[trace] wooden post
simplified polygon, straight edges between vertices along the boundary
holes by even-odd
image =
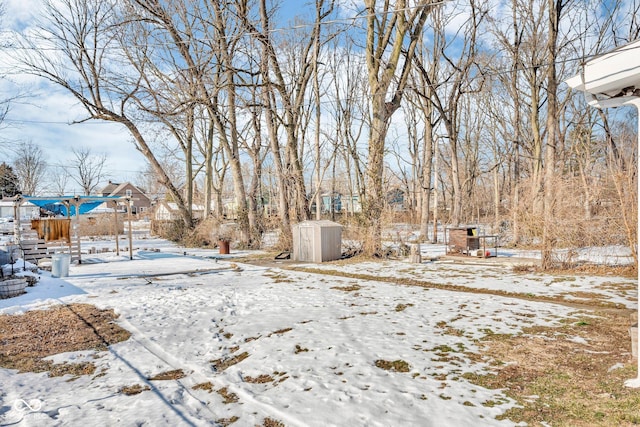
[[[116,255],[119,256],[119,232],[118,228],[117,207],[117,201],[114,201],[114,220],[115,228],[114,232],[116,244]]]
[[[415,244],[412,244],[410,250],[410,262],[413,263],[420,263],[422,262],[420,245],[419,243]]]
[[[21,199],[19,196],[14,202],[14,243],[19,246],[21,238],[20,234],[21,232],[20,211],[19,207],[21,203]]]
[[[79,209],[80,205],[79,200],[76,196],[74,204],[75,208],[75,227],[76,231],[77,249],[78,264],[82,264],[81,253],[81,246],[80,223],[80,214]],[[71,243],[72,237],[70,234],[69,245],[69,250],[70,256],[72,252]],[[71,229],[70,232],[71,234]]]
[[[72,221],[71,216],[71,201],[70,199],[68,200],[63,200],[62,202],[65,206],[67,210],[67,220],[68,218],[70,224],[69,237],[67,240],[68,248],[69,255],[71,256],[72,250],[71,248],[72,244],[72,238],[71,234],[72,232],[71,225]],[[76,209],[76,216],[78,213],[77,206]],[[76,201],[74,201],[74,206],[76,206]]]
[[[131,212],[132,206],[131,199],[127,199],[128,222],[128,230],[129,250],[130,260],[134,259],[133,258],[132,247],[133,247],[132,234],[132,229]]]

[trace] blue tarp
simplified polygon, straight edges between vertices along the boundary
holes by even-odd
[[[107,197],[109,196],[102,197],[96,200],[96,197],[89,197],[89,200],[83,201],[82,197],[75,198],[74,196],[63,196],[49,199],[33,198],[26,196],[22,197],[31,203],[57,215],[68,216],[67,207],[63,201],[69,202],[71,214],[70,216],[76,216],[76,209],[73,203],[79,203],[79,213],[84,214],[89,212],[106,201],[111,201],[119,199],[121,198],[117,196]]]

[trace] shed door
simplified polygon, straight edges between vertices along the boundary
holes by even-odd
[[[313,261],[313,257],[314,253],[313,249],[313,228],[309,227],[298,227],[299,237],[299,259],[302,261]]]

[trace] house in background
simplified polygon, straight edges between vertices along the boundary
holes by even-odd
[[[387,191],[386,196],[387,203],[393,210],[397,212],[403,212],[406,208],[406,194],[404,190],[400,188],[396,187]]]
[[[19,206],[18,210],[18,214],[20,218],[26,218],[30,219],[39,217],[39,207],[29,202],[22,201]],[[5,198],[0,200],[0,218],[13,219],[15,215],[15,198]]]
[[[132,208],[131,213],[136,214],[148,214],[152,205],[151,200],[141,189],[129,182],[117,183],[110,181],[100,192],[100,196],[117,196],[130,198]]]
[[[180,211],[179,210],[177,204],[173,202],[161,201],[155,206],[155,210],[153,219],[160,221],[171,221],[181,219]],[[192,204],[192,214],[194,219],[199,219],[204,218],[204,206],[200,205]]]
[[[362,206],[359,195],[341,195],[341,210],[349,214],[359,213],[362,212]]]

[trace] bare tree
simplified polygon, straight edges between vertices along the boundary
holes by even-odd
[[[13,161],[14,171],[18,177],[23,194],[30,195],[38,195],[41,185],[47,169],[46,159],[42,150],[35,144],[31,141],[20,144],[16,150],[16,155]]]
[[[422,38],[420,42],[420,50],[415,59],[422,65],[412,77],[412,92],[414,96],[408,98],[411,108],[419,111],[423,127],[422,135],[416,135],[416,139],[422,139],[422,144],[417,146],[414,153],[419,174],[415,178],[419,184],[420,214],[420,237],[427,240],[429,223],[431,195],[437,193],[432,193],[437,177],[432,185],[433,161],[436,151],[434,144],[437,139],[435,132],[440,118],[435,114],[436,110],[432,102],[434,88],[430,82],[436,81],[440,67],[440,62],[434,59],[441,48],[440,44],[444,42],[442,38],[435,37],[429,47]],[[434,205],[434,226],[432,242],[437,242],[437,213]],[[434,60],[429,61],[429,49],[431,49],[431,56]]]
[[[46,190],[56,196],[64,196],[68,190],[68,185],[71,178],[66,165],[58,164],[51,164],[47,169],[48,181],[47,179],[48,184]]]
[[[44,78],[65,89],[77,99],[88,115],[79,122],[90,120],[103,120],[122,124],[130,132],[135,148],[145,156],[176,203],[186,227],[193,227],[193,219],[187,209],[181,192],[171,180],[152,150],[141,128],[130,114],[132,97],[139,89],[138,81],[128,84],[129,79],[124,79],[132,70],[131,64],[127,63],[126,55],[121,55],[119,32],[123,23],[117,20],[122,16],[116,3],[97,0],[65,0],[61,2],[45,1],[44,15],[39,29],[29,38],[21,41],[22,47],[19,59],[23,66],[23,72]]]
[[[103,181],[106,176],[106,172],[105,168],[107,159],[105,154],[93,154],[88,147],[72,148],[74,157],[70,162],[72,170],[71,177],[81,188],[84,195],[88,195],[92,194],[99,184]]]
[[[354,42],[347,36],[345,41],[335,41],[340,44],[333,49],[333,53],[328,60],[328,66],[332,68],[334,76],[332,84],[332,95],[334,107],[331,111],[335,132],[331,137],[336,148],[337,156],[341,158],[344,165],[346,182],[343,187],[346,204],[342,206],[348,214],[354,215],[356,208],[354,201],[364,199],[365,171],[366,167],[363,152],[359,148],[359,142],[362,138],[365,128],[365,117],[369,116],[368,103],[366,99],[360,95],[366,91],[366,71],[361,57],[354,52]]]
[[[383,181],[385,142],[391,119],[400,106],[409,77],[417,44],[429,12],[432,8],[430,0],[417,1],[415,7],[408,7],[406,0],[398,0],[392,7],[387,0],[380,6],[376,0],[365,0],[365,9],[367,14],[366,25],[366,45],[365,50],[369,87],[371,98],[371,120],[368,151],[365,214],[370,228],[364,247],[365,253],[372,255],[380,253],[382,230],[381,215],[383,211],[385,196],[383,188]],[[386,99],[390,93],[391,99]]]
[[[280,161],[276,160],[276,169],[283,174],[281,181],[284,186],[281,190],[289,192],[292,196],[293,208],[296,220],[304,220],[309,218],[303,166],[301,156],[302,127],[307,89],[311,82],[314,70],[314,46],[322,45],[325,41],[320,38],[322,22],[333,12],[334,0],[315,0],[316,15],[309,34],[298,34],[298,44],[291,46],[290,57],[284,59],[279,55],[274,34],[271,30],[270,16],[266,0],[259,0],[260,29],[249,19],[246,0],[243,4],[243,12],[244,22],[248,30],[262,45],[264,59],[261,70],[264,84],[270,98],[269,104],[271,120],[267,119],[267,125],[275,124],[274,120],[282,123],[286,138],[286,145],[282,147],[277,140],[272,142],[272,152],[279,151]],[[277,133],[270,131],[270,136],[277,137]]]
[[[557,183],[555,179],[556,175],[556,160],[560,138],[558,114],[560,107],[558,92],[559,78],[556,63],[559,53],[559,39],[560,24],[564,9],[571,0],[548,0],[548,8],[549,30],[547,44],[547,59],[548,63],[546,72],[547,94],[547,138],[545,152],[544,197],[544,206],[542,246],[542,258],[541,262],[542,268],[550,268],[552,264],[552,251],[555,246],[553,233],[551,231],[551,223],[554,219],[554,213],[556,201],[554,187]]]

